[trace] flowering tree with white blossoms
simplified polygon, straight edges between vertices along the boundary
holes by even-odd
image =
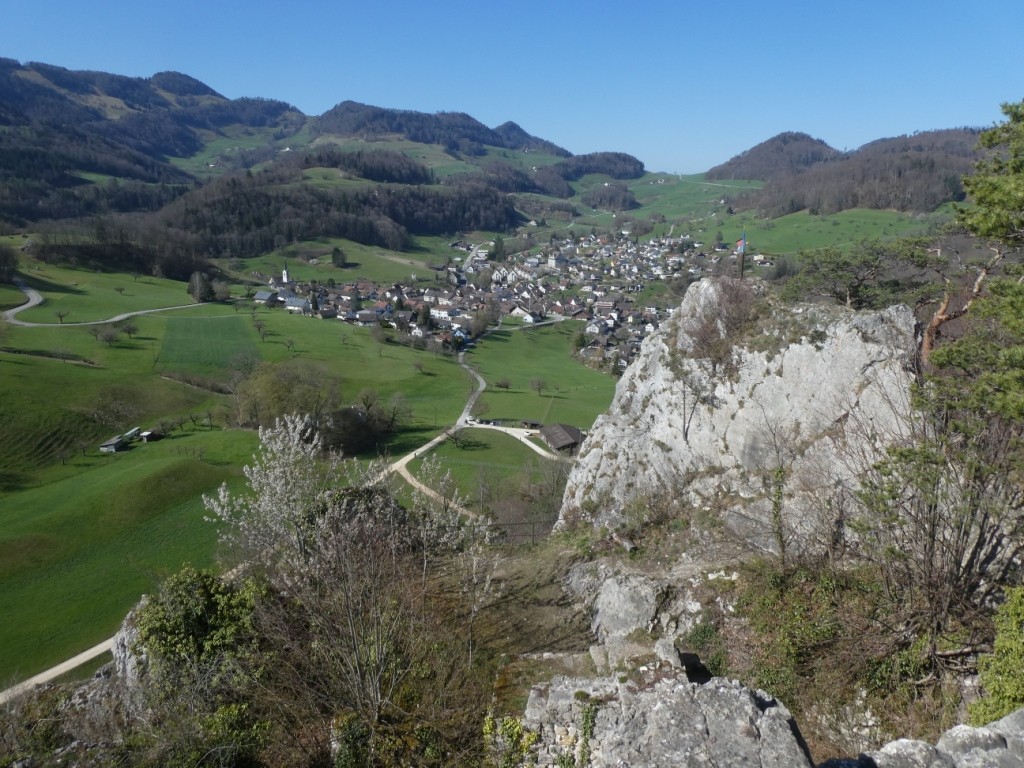
[[[265,566],[275,563],[288,567],[303,567],[308,563],[312,544],[322,520],[321,512],[330,490],[344,484],[341,457],[337,454],[323,451],[320,439],[307,416],[291,415],[259,430],[260,450],[254,457],[254,463],[243,468],[248,484],[248,493],[233,494],[224,483],[215,496],[204,496],[204,504],[212,516],[210,520],[222,523],[220,542],[246,561]]]

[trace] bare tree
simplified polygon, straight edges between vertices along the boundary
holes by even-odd
[[[64,319],[70,314],[68,310],[59,310],[54,313],[59,320],[59,324],[63,324]]]
[[[97,338],[98,340],[107,344],[112,347],[114,343],[119,337],[120,333],[118,329],[111,326],[104,326],[99,332]]]
[[[547,383],[545,379],[539,378],[535,378],[530,380],[530,388],[537,392],[538,395],[542,395],[544,390],[547,388]]]

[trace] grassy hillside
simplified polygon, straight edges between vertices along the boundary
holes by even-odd
[[[44,265],[25,260],[22,273],[44,294],[47,304],[23,314],[45,326],[7,328],[0,353],[0,509],[0,608],[6,617],[0,632],[0,682],[26,677],[109,636],[137,597],[184,563],[211,564],[216,548],[216,531],[204,521],[200,496],[225,481],[239,483],[241,466],[250,459],[257,440],[252,432],[227,428],[234,410],[233,398],[170,378],[183,374],[211,381],[227,381],[239,353],[268,363],[297,360],[340,377],[343,399],[352,401],[365,389],[375,389],[383,399],[400,392],[412,405],[412,419],[386,446],[394,457],[415,449],[457,419],[473,384],[452,358],[376,341],[367,329],[259,308],[254,311],[225,305],[200,305],[134,317],[135,331],[106,344],[72,321],[97,320],[142,307],[167,306],[188,301],[183,283]],[[569,355],[577,324],[565,323],[550,328],[497,332],[468,356],[493,383],[512,370],[510,390],[490,390],[485,398],[495,400],[494,417],[559,420],[587,427],[611,399],[613,380],[577,364]],[[404,272],[433,260],[448,245],[435,238],[403,264],[406,254],[360,252],[352,275],[377,275],[390,264]],[[99,442],[132,426],[151,427],[164,419],[183,422],[167,439],[109,456],[98,452]],[[478,451],[476,459],[510,475],[537,461],[519,443],[488,438],[486,456]],[[549,386],[540,396],[528,387],[532,378],[545,378]],[[254,318],[266,323],[265,341],[253,330]],[[15,305],[19,296],[11,289],[0,295]],[[322,265],[295,264],[295,271],[320,269]],[[69,313],[61,325],[55,307]],[[324,271],[344,272],[326,264]]]
[[[614,380],[605,374],[588,369],[570,358],[573,342],[582,325],[577,322],[567,321],[536,329],[499,330],[489,334],[465,359],[487,380],[488,388],[481,398],[487,409],[482,418],[518,421],[525,420],[549,423],[564,423],[588,430],[598,415],[606,409],[614,393]],[[530,384],[535,380],[542,380],[546,385],[539,394]],[[495,386],[503,379],[510,384],[507,389]]]
[[[197,430],[177,433],[159,443],[141,444],[124,453],[103,456],[91,450],[87,456],[77,455],[51,474],[51,481],[23,492],[0,494],[0,609],[6,619],[0,625],[0,681],[23,678],[109,637],[140,594],[154,590],[163,578],[190,562],[198,566],[213,564],[217,531],[205,521],[200,496],[225,481],[237,482],[241,465],[251,454],[256,442],[252,433]]]

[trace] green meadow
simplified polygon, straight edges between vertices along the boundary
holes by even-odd
[[[193,303],[184,283],[150,276],[133,276],[121,273],[99,272],[30,262],[30,268],[24,269],[21,274],[28,285],[43,294],[46,300],[43,304],[20,313],[19,320],[40,323],[60,323],[57,312],[67,312],[63,322],[74,323],[101,321],[123,313],[156,308],[188,305]]]
[[[340,376],[344,399],[351,401],[364,389],[373,388],[384,398],[400,393],[412,404],[412,420],[387,446],[392,457],[414,450],[456,420],[474,384],[452,358],[375,340],[369,330],[274,310],[236,311],[228,306],[204,306],[137,317],[138,333],[105,345],[77,326],[9,327],[0,357],[0,379],[6,392],[0,406],[0,605],[6,619],[0,632],[0,680],[22,679],[109,636],[135,600],[184,563],[211,565],[216,549],[216,530],[203,521],[201,496],[225,481],[240,483],[240,467],[250,459],[257,441],[251,431],[223,428],[231,408],[231,398],[164,377],[172,371],[217,377],[240,351],[267,361],[300,361]],[[569,322],[541,328],[495,331],[466,357],[492,382],[484,398],[493,405],[490,417],[558,421],[588,427],[611,399],[613,379],[585,368],[568,357],[578,324]],[[516,440],[483,431],[455,454],[453,468],[468,488],[484,466],[491,478],[508,478],[538,464],[539,458]],[[201,419],[173,431],[167,439],[112,455],[99,454],[98,443],[119,431],[96,423],[111,399],[122,399],[132,415],[132,424],[146,428],[165,418],[213,412],[214,428]],[[544,378],[549,386],[539,395],[529,387],[534,378]],[[492,387],[507,371],[510,386],[507,391]],[[255,319],[266,323],[265,341],[254,330]]]
[[[255,435],[239,431],[197,430],[178,432],[158,443],[136,444],[128,451],[107,456],[92,451],[69,460],[51,481],[18,493],[0,494],[0,610],[5,618],[0,624],[0,682],[25,678],[110,636],[142,593],[154,591],[162,579],[188,562],[198,566],[212,565],[216,547],[216,529],[205,521],[201,495],[226,481],[238,484],[240,468],[255,448]]]
[[[574,341],[582,325],[575,321],[565,321],[539,328],[502,329],[491,332],[466,356],[466,360],[484,377],[488,385],[480,399],[486,410],[480,413],[480,418],[518,421],[526,420],[547,423],[566,423],[585,430],[590,428],[598,415],[607,409],[614,393],[615,380],[606,374],[595,371],[577,362],[571,357]],[[539,394],[533,386],[534,380],[541,380],[546,384]],[[508,389],[495,385],[507,380]]]
[[[259,272],[266,276],[280,275],[282,268],[287,265],[290,277],[297,281],[315,281],[326,283],[331,280],[340,285],[360,280],[368,280],[383,284],[393,283],[420,284],[433,282],[437,276],[431,265],[444,264],[446,257],[460,254],[449,247],[449,240],[433,237],[417,237],[407,252],[390,251],[374,246],[367,246],[343,239],[325,238],[286,246],[259,257],[243,260],[217,260],[218,266],[236,280],[253,283],[264,283],[252,273]],[[346,255],[348,267],[335,267],[331,261],[333,247],[340,247]]]
[[[470,508],[479,511],[481,506],[478,499],[482,480],[492,487],[506,488],[523,477],[525,472],[534,478],[539,474],[539,465],[553,460],[544,458],[515,438],[499,431],[482,428],[468,428],[461,431],[459,444],[448,441],[438,444],[428,455],[410,461],[408,467],[411,473],[419,475],[423,463],[429,456],[438,459],[446,470],[450,470],[459,492]]]
[[[843,248],[865,239],[889,240],[907,236],[924,235],[951,219],[951,213],[944,208],[926,215],[863,209],[854,209],[826,216],[817,216],[802,212],[771,220],[757,219],[749,212],[727,217],[716,225],[705,228],[703,233],[713,239],[717,231],[722,232],[724,242],[731,245],[746,233],[749,253],[761,252],[773,255],[793,255],[800,251],[833,246]]]
[[[259,336],[248,318],[236,313],[215,318],[203,317],[176,316],[167,318],[164,336],[157,361],[158,365],[162,370],[198,374],[214,377],[224,373],[231,361],[245,355],[259,358]]]

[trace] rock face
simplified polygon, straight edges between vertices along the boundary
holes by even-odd
[[[658,495],[710,513],[751,544],[772,551],[779,546],[777,511],[794,540],[828,535],[835,522],[816,512],[839,509],[855,473],[904,431],[916,351],[913,314],[903,306],[872,313],[812,305],[771,307],[723,359],[701,358],[701,335],[723,315],[730,284],[706,279],[692,286],[671,321],[645,341],[637,360],[624,372],[609,412],[599,418],[586,439],[567,484],[559,525],[578,517],[599,525],[617,525],[625,520],[631,502],[643,503]],[[716,327],[731,345],[724,321]]]
[[[531,691],[525,714],[525,726],[540,732],[538,764],[555,765],[560,755],[574,755],[579,765],[581,751],[589,751],[589,765],[599,768],[606,766],[663,766],[694,767],[761,766],[765,768],[810,768],[812,763],[788,710],[766,695],[717,677],[703,685],[692,684],[681,671],[644,670],[624,681],[614,678],[582,679],[561,677]],[[587,709],[592,709],[592,733],[587,734]]]
[[[690,682],[682,672],[662,666],[641,669],[627,678],[606,677],[591,679],[559,677],[532,689],[525,712],[524,725],[539,734],[537,761],[542,766],[557,765],[571,755],[576,765],[645,767],[650,766],[737,768],[811,768],[814,764],[790,712],[767,694],[718,677],[700,685]],[[828,760],[819,768],[1024,768],[1024,710],[1020,710],[982,728],[959,725],[944,733],[936,745],[902,738],[854,758]]]

